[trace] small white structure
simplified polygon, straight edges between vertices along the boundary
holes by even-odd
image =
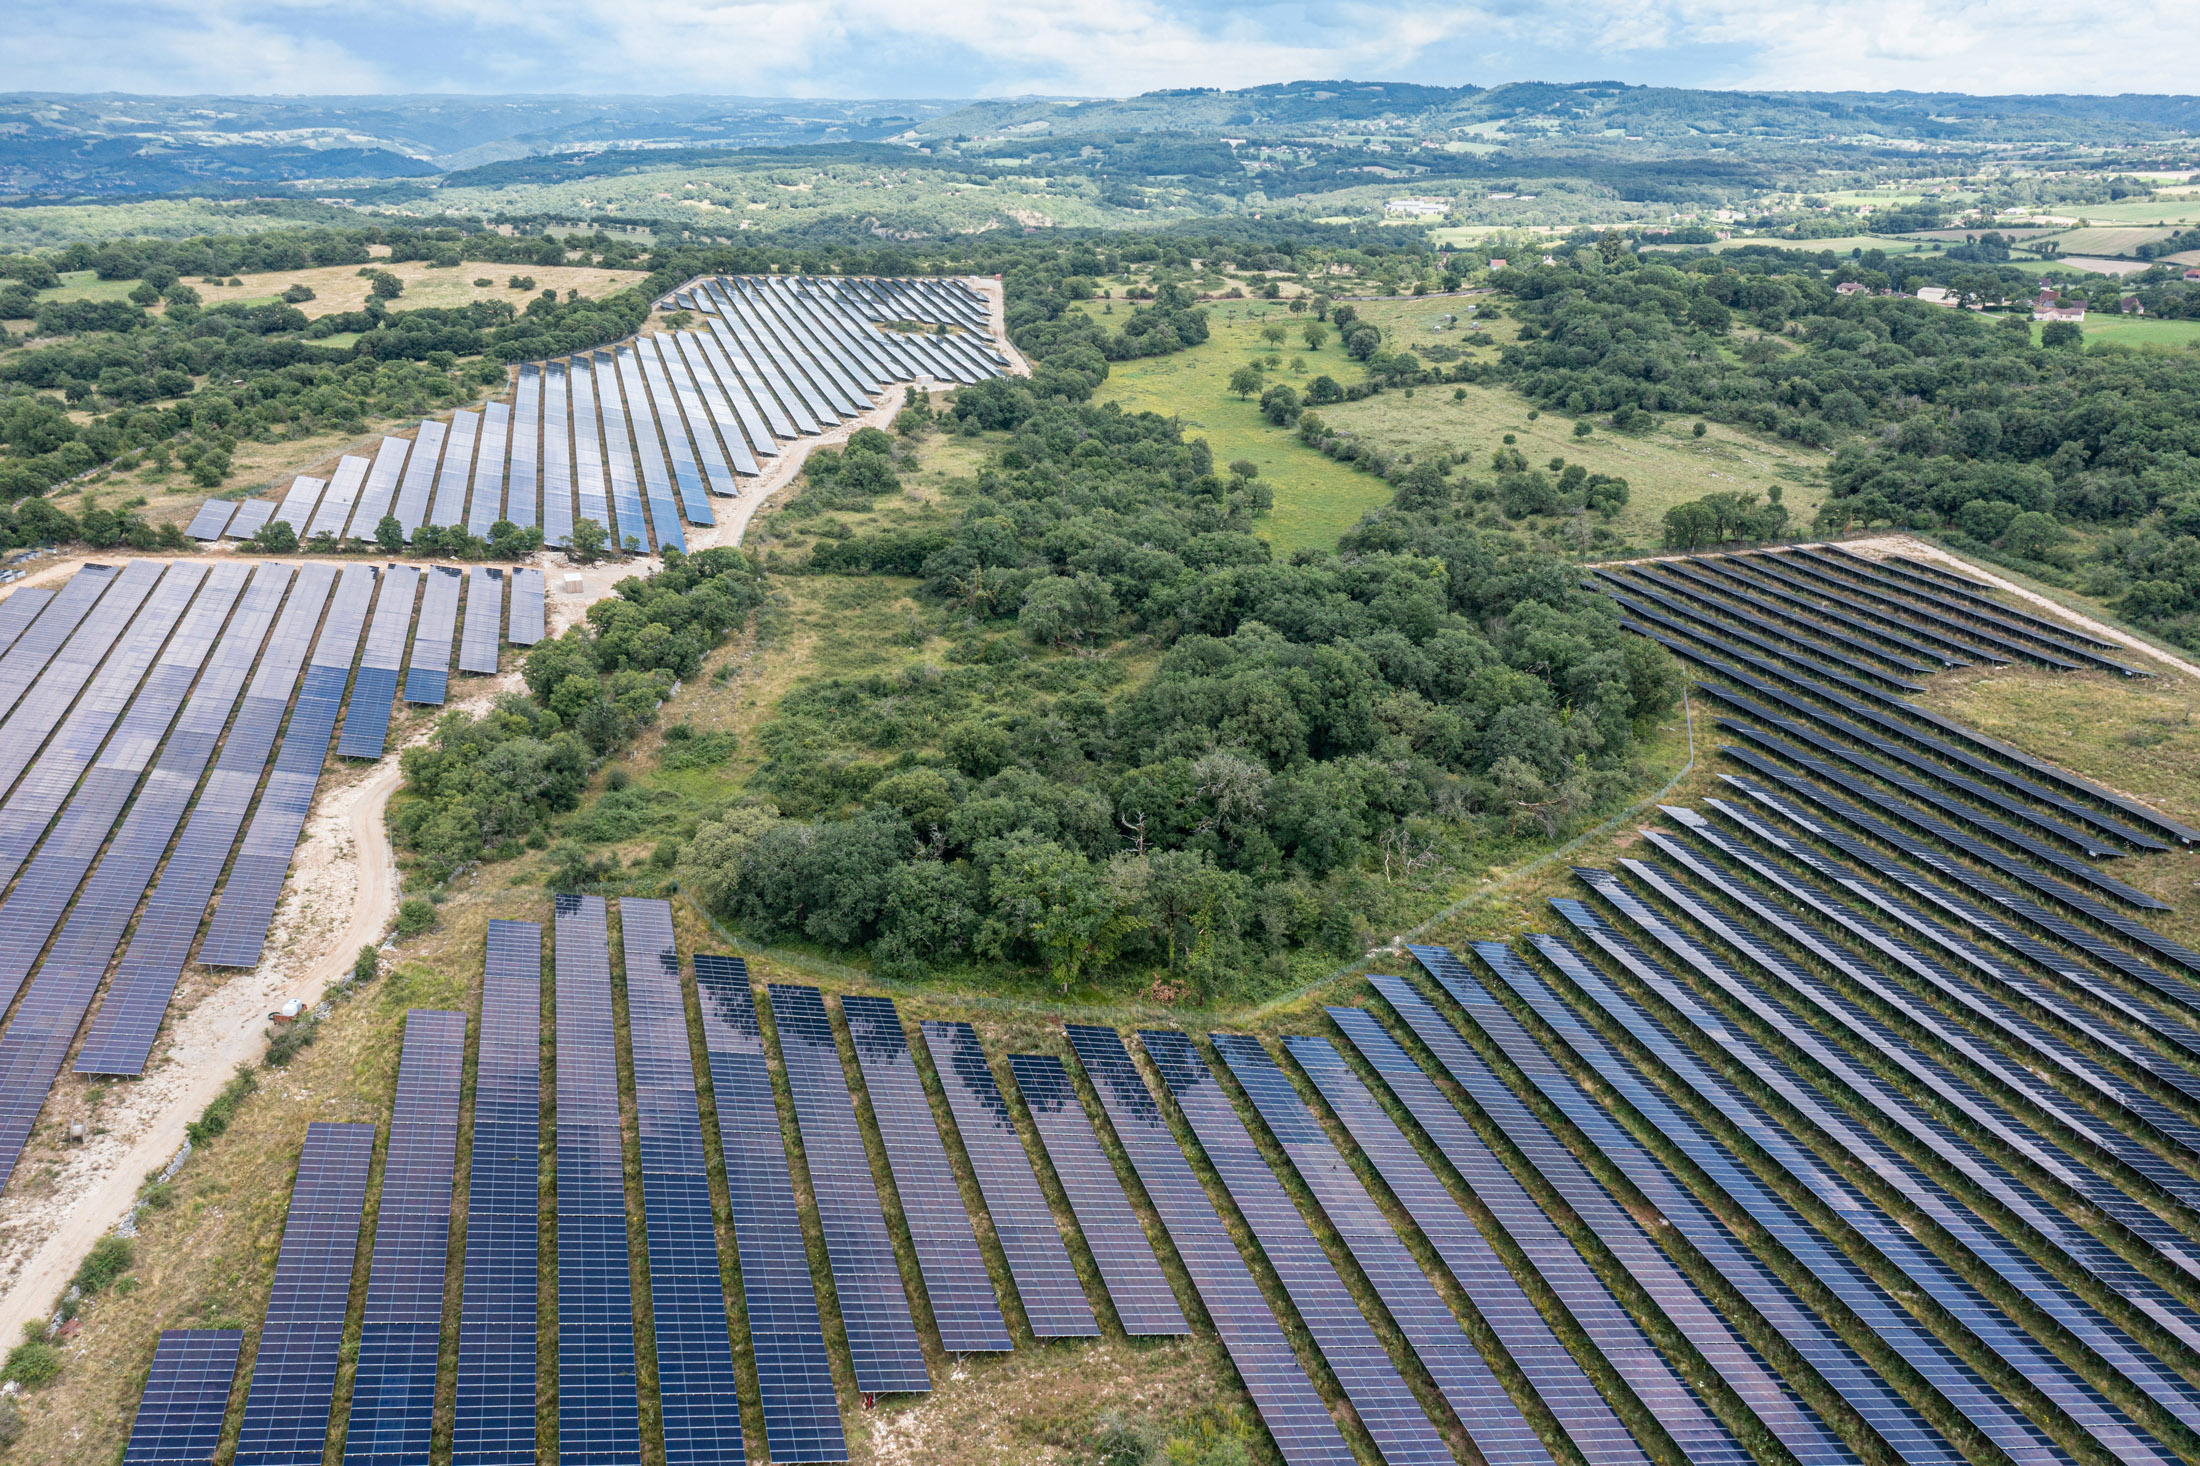
[[[1400,198],[1388,201],[1385,206],[1386,213],[1411,217],[1441,217],[1449,213],[1449,203],[1443,200],[1424,198]]]

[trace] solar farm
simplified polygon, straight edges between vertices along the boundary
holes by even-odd
[[[385,436],[372,456],[346,454],[327,479],[299,474],[280,500],[206,500],[185,531],[196,540],[248,539],[276,520],[290,526],[299,542],[373,540],[384,517],[395,517],[408,544],[423,526],[458,527],[485,539],[499,521],[541,530],[545,545],[569,547],[577,520],[588,519],[608,533],[610,545],[643,554],[687,546],[686,528],[714,525],[713,497],[730,498],[768,472],[788,447],[839,428],[872,409],[883,390],[902,384],[962,385],[1003,373],[1009,364],[986,333],[988,304],[964,282],[846,278],[719,277],[686,285],[659,305],[696,314],[699,329],[660,332],[590,352],[520,365],[510,399],[420,423],[413,437]]]
[[[281,1228],[262,1240],[252,1316],[148,1333],[116,1448],[125,1464],[836,1462],[926,1458],[881,1444],[928,1402],[1116,1356],[1206,1362],[1205,1392],[1250,1422],[1251,1460],[1562,1466],[2156,1466],[2200,1462],[2200,963],[2153,868],[2200,845],[2200,832],[2135,795],[1927,705],[1944,672],[2089,679],[2110,699],[2167,665],[1940,561],[1826,545],[1607,565],[1582,572],[1632,632],[1669,650],[1686,673],[1701,776],[1571,873],[1507,940],[1398,941],[1276,1011],[1170,1023],[1166,1008],[1017,1007],[737,950],[678,894],[498,893],[447,1005],[409,1007],[373,1114],[291,1127]],[[0,604],[0,1041],[0,1185],[15,1175],[57,1080],[145,1075],[187,970],[259,967],[325,770],[387,758],[402,709],[460,702],[551,629],[544,567],[234,557],[90,564]],[[682,547],[787,454],[922,383],[951,387],[1005,371],[980,294],[959,282],[763,277],[693,281],[659,303],[699,324],[517,370],[510,395],[295,480],[282,500],[208,501],[190,531],[209,546],[281,519],[311,552],[401,528],[539,526],[554,547],[591,519],[634,553]],[[996,1460],[1095,1461],[1080,1443],[1012,1437]]]

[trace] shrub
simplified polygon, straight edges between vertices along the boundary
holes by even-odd
[[[40,1337],[32,1337],[14,1347],[6,1357],[4,1368],[0,1368],[0,1381],[14,1381],[26,1388],[35,1388],[53,1381],[61,1374],[63,1359],[60,1350]],[[26,1327],[43,1333],[44,1325],[41,1320]]]
[[[249,1065],[240,1064],[230,1083],[211,1101],[198,1120],[186,1125],[187,1137],[194,1146],[199,1146],[225,1132],[243,1102],[258,1086],[257,1076]]]
[[[400,939],[408,939],[430,929],[436,924],[437,916],[433,902],[423,897],[413,897],[403,901],[398,910],[395,921],[395,932]]]
[[[134,1244],[130,1239],[112,1234],[101,1237],[93,1246],[71,1279],[71,1284],[82,1296],[89,1297],[104,1291],[131,1268],[134,1262]]]

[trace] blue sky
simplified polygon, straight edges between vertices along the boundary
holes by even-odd
[[[1353,77],[1448,84],[1603,79],[1688,86],[2086,92],[2191,92],[2200,73],[2200,28],[2170,19],[2179,6],[2116,0],[1776,0],[1381,0],[1248,4],[1143,0],[785,0],[375,0],[15,0],[0,45],[8,85],[39,90],[255,94],[418,92],[700,93],[839,97],[1121,95],[1164,86],[1233,86],[1306,78]]]

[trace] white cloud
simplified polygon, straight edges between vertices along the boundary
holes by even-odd
[[[1532,77],[1806,89],[2013,91],[2172,91],[2189,87],[2200,52],[2195,28],[2167,23],[2158,7],[2116,0],[2085,8],[2047,0],[1621,0],[1558,7],[1521,0],[1345,0],[1342,4],[1166,4],[1159,0],[943,0],[916,7],[899,0],[389,0],[366,11],[346,0],[19,1],[0,40],[0,61],[15,84],[50,90],[256,93],[367,93],[391,90],[614,92],[814,96],[1123,95],[1160,87],[1237,86],[1298,78],[1344,77],[1485,83]]]

